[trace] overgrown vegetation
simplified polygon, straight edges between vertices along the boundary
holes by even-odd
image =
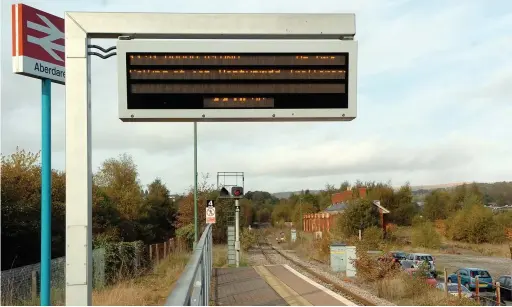
[[[421,277],[411,276],[403,272],[401,272],[392,276],[378,280],[375,284],[377,290],[378,296],[395,303],[400,306],[478,306],[476,301],[464,298],[459,299],[458,296],[451,295],[447,296],[444,292],[428,285]]]
[[[172,196],[165,184],[158,177],[145,188],[140,182],[137,167],[130,155],[125,154],[118,157],[105,160],[93,177],[93,244],[94,248],[110,243],[142,241],[145,245],[163,242],[175,235],[175,231],[191,245],[194,237],[194,201],[192,188],[181,195]],[[39,153],[32,153],[21,149],[7,156],[2,156],[1,180],[2,248],[2,270],[39,262],[40,238],[40,178],[41,173]],[[52,175],[52,257],[60,257],[64,255],[65,247],[65,172],[53,170]],[[214,242],[219,243],[226,243],[226,225],[234,212],[233,201],[218,198],[218,193],[208,181],[209,177],[205,175],[199,183],[199,232],[204,228],[205,210],[201,210],[206,199],[216,199],[217,220],[213,230]],[[241,201],[240,225],[243,229],[254,222],[269,223],[273,208],[278,200],[266,191],[248,192]]]
[[[432,222],[428,221],[419,221],[413,226],[412,233],[412,242],[411,242],[414,247],[419,247],[433,249],[437,249],[441,247],[441,236],[436,230]]]
[[[165,184],[158,178],[144,188],[139,181],[137,167],[129,155],[122,155],[117,158],[106,159],[93,177],[93,224],[94,248],[110,242],[128,242],[141,241],[147,244],[163,242],[174,235],[174,226],[176,207]],[[39,162],[39,153],[32,153],[21,149],[9,156],[2,156],[1,180],[2,254],[2,270],[39,262],[40,258],[40,186],[41,170]],[[53,170],[52,175],[52,257],[64,257],[65,247],[65,173]]]
[[[495,214],[489,209],[484,207],[480,204],[476,203],[477,204],[468,204],[468,205],[452,215],[446,220],[447,234],[448,238],[452,240],[478,244],[483,243],[502,243],[507,239],[505,232],[506,226],[512,227],[512,211]]]
[[[162,306],[173,288],[175,283],[181,274],[186,265],[190,255],[189,253],[181,252],[171,254],[158,265],[152,273],[132,279],[122,281],[113,285],[100,290],[93,291],[93,305],[106,306]]]
[[[258,240],[257,236],[256,231],[252,230],[247,229],[249,228],[245,228],[241,231],[241,235],[240,239],[241,243],[241,247],[243,251],[247,251],[252,247],[257,244],[257,240]]]
[[[104,268],[105,276],[104,281],[106,285],[112,284],[121,280],[138,276],[146,272],[149,262],[144,250],[144,243],[141,241],[137,241],[133,242],[107,243],[100,247],[104,249]]]

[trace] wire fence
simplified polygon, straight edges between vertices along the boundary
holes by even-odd
[[[34,264],[3,271],[0,276],[1,282],[1,305],[21,305],[30,302],[37,303],[40,292],[40,263]],[[133,267],[142,272],[148,268],[154,267],[174,252],[183,250],[185,248],[181,241],[174,238],[172,238],[164,242],[144,246],[140,253],[134,253],[131,259],[126,259],[131,263]],[[112,260],[104,248],[100,248],[93,251],[93,279],[92,283],[93,289],[101,288],[112,281],[112,276],[107,276],[111,270],[106,267],[112,264]],[[55,258],[51,262],[51,287],[52,297],[65,298],[65,273],[66,257]],[[120,268],[116,265],[113,269],[117,271],[124,270],[124,267]]]
[[[40,292],[40,274],[41,270],[40,263],[34,264],[7,270],[1,272],[1,299],[2,305],[19,303],[25,301],[36,300]],[[65,288],[65,257],[56,258],[51,261],[51,290],[55,292]],[[103,269],[105,260],[104,257],[105,252],[104,249],[97,249],[93,251],[93,286],[102,286],[105,278]]]

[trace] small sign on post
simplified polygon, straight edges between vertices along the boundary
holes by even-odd
[[[213,200],[207,200],[206,207],[206,223],[208,224],[212,224],[216,223],[216,218],[214,202]]]

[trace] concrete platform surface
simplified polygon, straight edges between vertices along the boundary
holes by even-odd
[[[307,306],[346,306],[355,305],[354,303],[303,275],[287,265],[269,265],[263,266],[237,268],[215,268],[213,276],[214,289],[213,294],[213,300],[217,306]]]
[[[258,273],[251,267],[246,267],[242,268],[214,268],[213,277],[214,285],[213,298],[216,306],[287,306],[286,301],[274,291]]]

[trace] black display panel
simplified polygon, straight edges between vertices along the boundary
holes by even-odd
[[[127,73],[127,93],[128,109],[287,109],[348,108],[348,53],[323,54],[201,54],[127,53],[126,57]]]

